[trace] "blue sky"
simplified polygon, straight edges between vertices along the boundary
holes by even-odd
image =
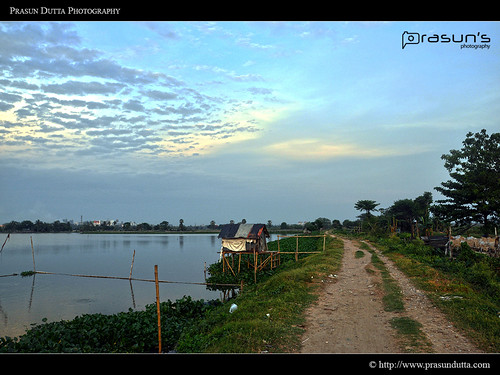
[[[500,22],[141,22],[64,22],[7,22],[0,24],[0,158],[3,173],[0,179],[0,221],[75,219],[111,219],[177,223],[181,217],[187,224],[224,223],[245,218],[248,222],[294,223],[324,217],[332,219],[354,219],[358,213],[353,206],[358,199],[374,199],[386,208],[398,199],[413,198],[429,190],[438,198],[433,188],[449,177],[439,156],[461,146],[467,132],[484,128],[490,133],[499,131],[500,97]],[[429,35],[478,36],[473,44],[490,48],[461,48],[462,43],[423,42],[402,47],[403,31]],[[483,42],[479,35],[488,35],[489,43]]]

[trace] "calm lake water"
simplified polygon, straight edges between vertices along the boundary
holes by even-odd
[[[190,282],[204,282],[204,262],[208,265],[218,261],[221,243],[216,234],[77,234],[19,234],[13,233],[0,254],[0,276],[32,270],[33,264],[30,236],[33,238],[36,270],[60,273],[129,277],[134,248],[135,256],[132,278],[154,279],[154,265],[158,265],[159,280]],[[48,322],[72,319],[77,316],[88,313],[112,314],[133,308],[139,310],[156,301],[155,284],[150,282],[74,277],[70,276],[37,274],[29,277],[13,276],[0,278],[0,336],[17,336],[24,333],[31,323],[41,323],[44,317]],[[204,285],[174,284],[160,283],[160,301],[173,300],[189,295],[194,299],[216,299],[221,297],[220,291],[209,291]],[[7,235],[3,233],[0,237],[0,247]]]

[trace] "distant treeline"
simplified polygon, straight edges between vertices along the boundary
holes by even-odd
[[[14,233],[14,232],[37,233],[72,232],[73,231],[89,232],[118,231],[138,231],[136,232],[149,231],[163,232],[172,231],[215,231],[219,230],[222,224],[218,225],[212,220],[209,224],[203,225],[185,225],[181,218],[178,225],[173,225],[167,221],[163,221],[158,224],[126,222],[108,221],[101,221],[97,224],[93,222],[76,223],[72,221],[66,221],[62,222],[58,220],[51,223],[44,222],[40,220],[33,222],[29,220],[25,220],[21,222],[13,221],[4,224],[0,226],[0,232]],[[271,220],[268,220],[266,224],[269,230],[278,231],[311,231],[334,229],[351,229],[358,228],[361,224],[360,220],[354,221],[346,220],[341,224],[339,220],[332,220],[322,217],[310,222],[295,224],[290,224],[283,222],[277,225],[273,225]],[[246,219],[242,219],[239,223],[246,223]],[[229,222],[234,225],[234,219]]]
[[[21,222],[13,221],[7,223],[0,227],[1,231],[10,233],[17,232],[49,233],[58,232],[69,232],[74,229],[69,222],[61,222],[57,220],[52,223],[48,223],[37,220],[34,224],[31,220],[26,220]]]

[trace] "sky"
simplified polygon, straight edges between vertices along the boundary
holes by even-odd
[[[441,196],[433,188],[449,178],[440,155],[461,147],[467,133],[486,129],[489,134],[500,131],[500,22],[402,22],[286,21],[90,22],[16,22],[0,22],[0,223],[25,220],[109,220],[158,223],[164,220],[176,225],[182,217],[186,225],[235,222],[294,223],[322,218],[354,220],[359,213],[353,206],[358,200],[371,199],[385,209],[398,199],[415,198],[429,190],[437,200]],[[468,35],[467,43],[459,42]]]

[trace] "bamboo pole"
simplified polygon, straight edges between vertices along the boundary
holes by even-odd
[[[33,271],[36,273],[35,261],[34,250],[32,236],[30,236],[31,244],[32,253],[33,263]]]
[[[133,256],[131,264],[130,272],[129,277],[129,281],[132,277],[132,273],[133,267],[135,256],[135,250],[134,248]]]
[[[254,281],[256,284],[256,280],[257,266],[257,254],[255,250],[254,251]]]
[[[317,238],[325,236],[323,235],[304,235],[296,236],[298,235],[290,236],[285,236],[279,235],[279,237],[284,238],[296,238],[294,237],[303,238]]]
[[[131,292],[132,301],[134,309],[136,308],[136,306],[134,294],[133,290],[132,281],[130,278],[129,280]]]
[[[6,238],[0,250],[0,254],[2,252],[5,245],[10,238],[10,233],[9,233]]]
[[[298,241],[299,237],[297,235],[296,240],[296,244],[295,257],[295,261],[298,261]]]
[[[223,261],[225,261],[227,264],[227,266],[233,275],[236,276],[235,271],[234,273],[233,269],[229,263],[229,261],[226,256],[225,258],[224,256]],[[233,266],[234,268],[234,265]]]
[[[158,275],[158,267],[156,264],[154,268],[155,276],[156,296],[157,311],[158,321],[158,345],[159,345],[158,349],[158,353],[162,353],[161,338],[161,327],[160,306],[159,288]]]
[[[154,282],[156,281],[151,279],[133,278],[129,279],[128,277],[105,276],[97,275],[72,274],[40,271],[36,271],[36,274],[58,275],[67,276],[77,277],[98,278],[108,279],[125,280],[139,281],[148,282]],[[191,282],[175,281],[159,280],[158,283],[165,283],[186,284],[197,285],[220,286],[237,286],[240,284],[227,284],[209,283]],[[2,275],[5,276],[17,276],[17,273],[12,275]]]

